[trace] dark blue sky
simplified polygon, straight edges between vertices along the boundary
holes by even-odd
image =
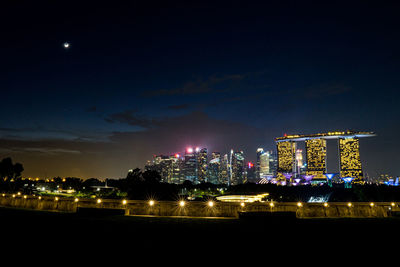
[[[218,5],[206,2],[192,3],[100,3],[9,1],[4,6],[0,21],[2,26],[1,57],[0,156],[10,156],[24,164],[26,176],[122,177],[129,168],[140,167],[154,154],[182,152],[187,145],[203,146],[226,153],[231,148],[244,151],[248,159],[254,161],[256,148],[274,149],[273,138],[288,133],[301,134],[348,129],[377,132],[377,137],[361,140],[361,155],[365,171],[371,176],[381,173],[399,174],[399,93],[400,41],[398,17],[399,6],[388,2],[347,1],[322,4],[318,1],[266,1],[262,4],[248,1],[232,1]],[[63,49],[63,42],[70,42],[70,49]]]

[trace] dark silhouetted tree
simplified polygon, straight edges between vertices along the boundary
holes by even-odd
[[[12,159],[8,157],[9,158],[4,158],[0,163],[0,178],[7,180],[20,178],[22,173],[24,169],[22,164],[20,163],[13,164]]]

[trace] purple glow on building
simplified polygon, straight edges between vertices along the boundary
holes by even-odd
[[[283,173],[283,175],[284,175],[286,179],[290,179],[292,177],[292,173]]]
[[[308,182],[310,182],[313,178],[315,175],[303,175],[303,178]]]

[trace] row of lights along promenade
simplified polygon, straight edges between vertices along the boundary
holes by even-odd
[[[86,208],[102,210],[103,209],[124,211],[125,215],[187,216],[194,217],[231,217],[236,218],[248,212],[268,212],[273,213],[286,212],[290,212],[298,218],[317,217],[330,217],[334,218],[347,217],[388,217],[400,212],[399,203],[395,202],[325,202],[321,203],[287,202],[263,201],[248,202],[244,201],[238,202],[225,202],[212,200],[204,201],[186,201],[182,199],[177,201],[135,200],[126,200],[102,199],[98,198],[94,199],[85,199],[61,197],[55,197],[28,195],[18,194],[2,194],[0,200],[0,205],[7,207],[26,208],[40,210],[47,210],[67,212],[76,212]]]

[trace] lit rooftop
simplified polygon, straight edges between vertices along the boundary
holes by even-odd
[[[366,132],[344,131],[334,131],[336,132],[319,133],[315,134],[301,135],[286,135],[282,137],[279,137],[275,138],[276,143],[277,142],[288,141],[304,141],[308,139],[335,139],[343,137],[351,138],[358,137],[356,138],[366,137],[370,137],[375,136],[377,135],[373,132]]]

